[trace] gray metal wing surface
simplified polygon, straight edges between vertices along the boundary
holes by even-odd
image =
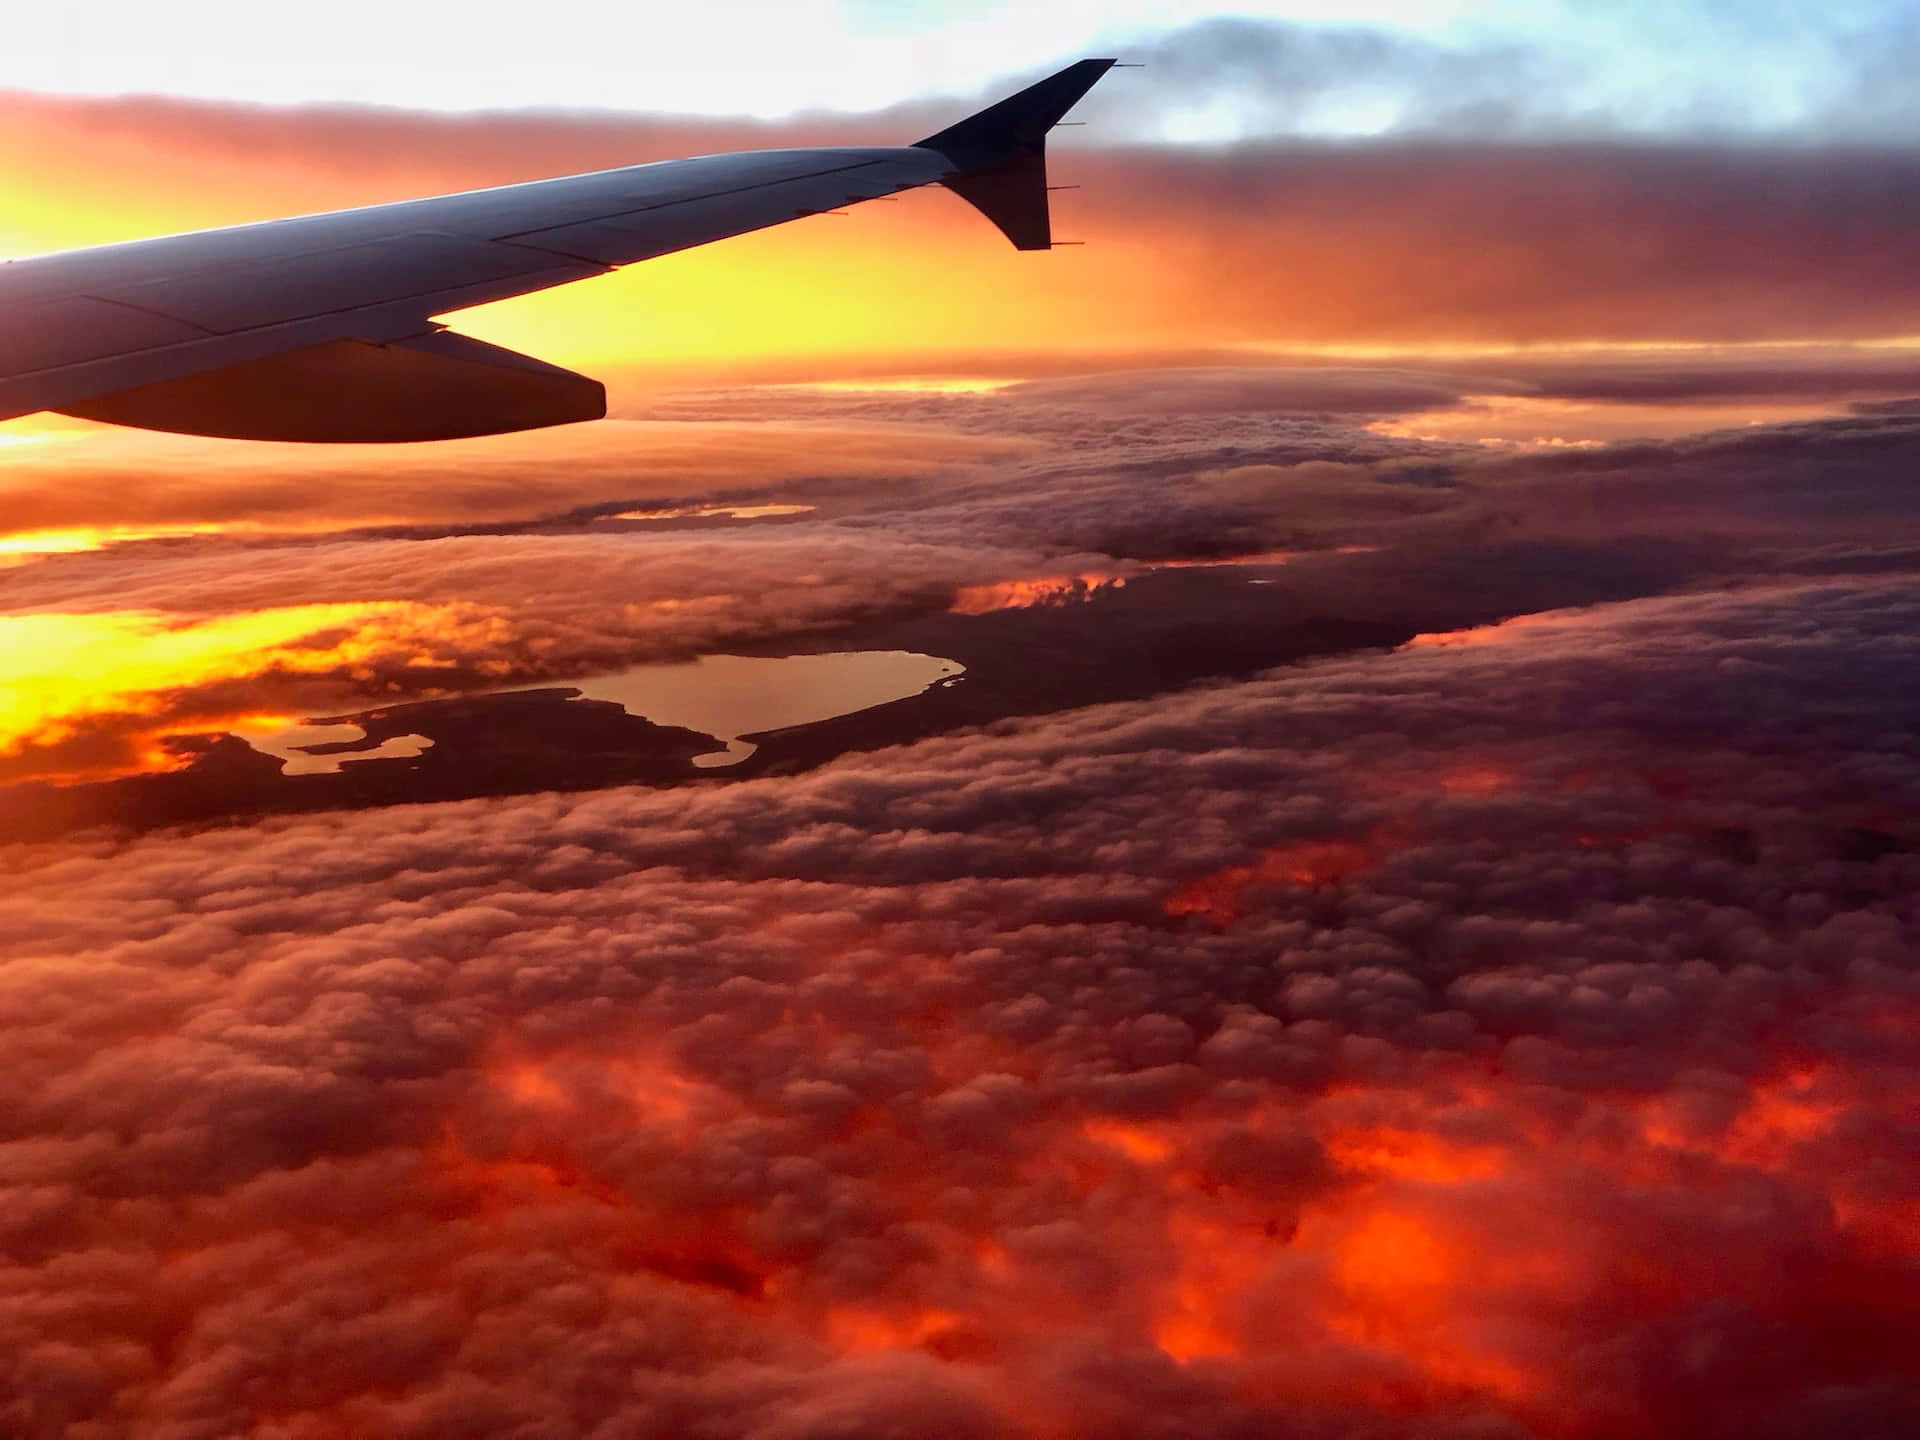
[[[593,276],[624,265],[932,183],[944,184],[984,211],[1020,249],[1049,248],[1044,135],[1114,62],[1087,59],[915,146],[768,150],[689,158],[424,199],[51,254],[0,264],[0,419],[47,410],[140,427],[251,439],[366,442],[454,438],[597,418],[605,413],[604,387],[590,378],[445,330],[433,317]]]

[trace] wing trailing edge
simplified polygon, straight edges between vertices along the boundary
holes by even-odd
[[[210,370],[133,387],[64,408],[63,414],[123,425],[224,438],[322,443],[386,443],[464,438],[602,418],[606,412],[604,387],[594,379],[452,332],[436,331],[383,345],[345,338]]]
[[[626,264],[936,183],[958,192],[1024,251],[1052,247],[1044,150],[1048,133],[1115,61],[1082,60],[912,146],[805,148],[703,156],[19,259],[0,265],[0,420],[45,409],[123,425],[231,438],[309,442],[388,442],[458,438],[601,418],[605,391],[595,380],[443,330],[437,317],[589,277]]]
[[[1045,153],[1046,135],[1117,61],[1104,58],[1082,60],[916,144],[916,148],[933,149],[959,168],[940,182],[979,209],[1020,250],[1046,250],[1052,247]]]

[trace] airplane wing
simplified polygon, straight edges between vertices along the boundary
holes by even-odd
[[[25,258],[0,265],[0,421],[45,409],[118,424],[232,438],[318,442],[418,441],[504,432],[603,417],[605,389],[592,379],[446,330],[434,316],[596,275],[627,264],[931,183],[946,185],[985,213],[1019,249],[1050,248],[1044,149],[1046,134],[1114,62],[1089,58],[913,146],[755,151],[682,159],[431,198]]]

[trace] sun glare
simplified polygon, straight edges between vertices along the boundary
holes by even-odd
[[[198,535],[225,533],[240,527],[218,524],[159,526],[120,525],[59,527],[0,534],[0,566],[49,556],[97,551],[118,544],[147,540],[181,538]]]
[[[336,676],[346,686],[373,682],[381,670],[442,666],[448,651],[498,638],[498,620],[475,606],[429,606],[409,601],[302,605],[200,619],[140,611],[0,615],[0,757],[29,770],[36,751],[46,756],[45,772],[65,773],[59,749],[95,726],[132,731],[139,737],[129,744],[139,758],[117,768],[166,768],[178,761],[154,741],[162,733],[219,721],[218,729],[241,719],[228,695],[234,685],[269,677]],[[212,690],[222,698],[195,698]]]

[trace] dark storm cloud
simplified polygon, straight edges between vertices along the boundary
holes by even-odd
[[[857,757],[783,781],[382,811],[128,842],[94,840],[0,851],[0,1008],[24,1043],[0,1072],[9,1267],[0,1297],[10,1426],[24,1432],[445,1434],[449,1429],[672,1434],[1382,1433],[1382,1385],[1414,1434],[1797,1433],[1901,1424],[1918,1406],[1897,1337],[1914,1323],[1901,1114],[1914,1086],[1915,668],[1920,598],[1904,578],[1639,601],[1130,705],[1095,708]]]

